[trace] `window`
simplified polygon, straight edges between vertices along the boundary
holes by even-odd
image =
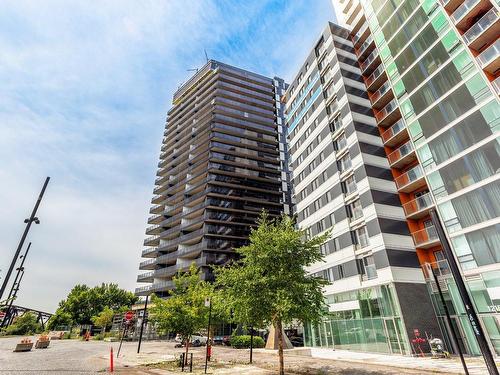
[[[324,224],[322,220],[321,220],[316,224],[317,226],[317,232],[319,233],[323,232],[325,228],[324,229]]]
[[[316,199],[318,200],[315,200],[313,204],[315,211],[317,211],[321,208],[321,204],[320,199]]]
[[[359,199],[358,199],[348,205],[348,211],[349,217],[351,221],[357,220],[363,216],[363,210]]]
[[[337,161],[338,170],[342,173],[350,168],[351,168],[352,164],[349,153]]]
[[[377,272],[373,256],[371,255],[360,259],[360,260],[359,264],[362,277],[366,280],[370,280],[376,278],[377,276]]]
[[[354,176],[351,176],[341,183],[341,187],[344,194],[348,195],[356,191],[357,189],[356,181],[355,180]]]
[[[351,232],[353,237],[353,241],[356,249],[361,249],[368,246],[369,244],[369,238],[366,226],[363,226]]]

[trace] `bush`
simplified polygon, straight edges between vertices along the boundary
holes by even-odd
[[[230,341],[230,345],[235,348],[239,349],[246,348],[250,348],[251,336],[249,335],[240,335],[238,336],[234,335],[236,336],[231,336]],[[254,336],[253,339],[253,347],[256,348],[261,348],[265,347],[265,343],[263,339],[259,336]]]
[[[43,331],[41,325],[37,322],[37,318],[34,314],[30,312],[26,312],[21,316],[16,318],[13,324],[9,326],[4,330],[7,335],[29,335]]]

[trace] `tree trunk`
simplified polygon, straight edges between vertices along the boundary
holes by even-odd
[[[186,339],[185,348],[186,346],[185,352],[185,354],[184,363],[186,367],[188,364],[188,354],[190,342],[190,337]]]
[[[284,363],[283,342],[283,332],[282,323],[280,319],[279,318],[276,322],[275,328],[278,332],[278,344],[279,364],[279,375],[284,375]]]

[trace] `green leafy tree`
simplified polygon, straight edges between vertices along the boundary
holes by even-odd
[[[309,275],[305,272],[305,267],[322,260],[320,246],[329,238],[329,233],[309,239],[307,239],[304,231],[296,229],[294,220],[286,215],[272,221],[264,211],[256,224],[259,226],[251,231],[249,245],[235,250],[241,256],[240,260],[228,266],[215,268],[218,301],[224,301],[226,308],[232,311],[236,319],[255,324],[273,324],[278,334],[279,373],[284,375],[283,340],[283,326],[295,320],[317,323],[321,320],[325,306],[322,288],[327,282],[323,279]]]
[[[66,299],[60,302],[56,314],[66,318],[66,315],[61,315],[65,313],[69,314],[72,323],[79,324],[92,324],[92,317],[97,316],[107,307],[115,311],[121,311],[127,308],[136,302],[137,298],[133,293],[119,288],[117,284],[104,284],[91,288],[86,285],[77,285],[71,290]]]
[[[47,328],[50,330],[54,330],[62,326],[71,326],[73,323],[72,317],[71,317],[70,313],[63,311],[59,308],[54,315],[52,315],[47,323]]]
[[[115,313],[113,309],[112,309],[107,306],[105,306],[103,310],[97,315],[93,317],[92,316],[92,321],[97,327],[101,327],[105,333],[112,326],[113,318]]]
[[[201,279],[200,271],[193,264],[187,273],[180,273],[173,278],[174,288],[170,292],[169,298],[163,299],[153,295],[152,300],[152,306],[149,312],[150,320],[156,327],[159,332],[164,334],[169,333],[174,333],[179,334],[186,345],[185,354],[185,360],[187,365],[188,350],[192,335],[205,327],[208,320],[208,309],[205,305],[205,299],[211,295],[211,285]]]
[[[30,335],[41,331],[42,329],[41,325],[37,322],[37,318],[32,312],[27,312],[15,319],[14,323],[9,326],[5,329],[5,333],[9,335]]]

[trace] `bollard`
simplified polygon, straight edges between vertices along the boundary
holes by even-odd
[[[193,364],[193,353],[190,353],[190,372],[192,372]]]
[[[184,372],[185,360],[185,353],[181,353],[180,357],[181,363],[181,371]]]
[[[113,373],[114,371],[114,365],[113,360],[114,362],[113,355],[113,349],[111,346],[110,351],[110,372]]]

